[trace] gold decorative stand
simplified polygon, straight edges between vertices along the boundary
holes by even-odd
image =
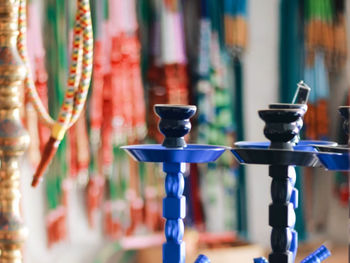
[[[22,263],[22,254],[21,247],[27,235],[27,232],[22,223],[20,208],[20,197],[21,199],[20,186],[19,157],[23,154],[29,143],[29,137],[22,125],[20,115],[21,98],[20,96],[26,71],[25,67],[20,58],[17,49],[19,0],[0,0],[0,162],[0,251],[1,249],[0,263]]]

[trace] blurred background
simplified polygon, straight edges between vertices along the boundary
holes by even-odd
[[[32,176],[50,132],[38,123],[36,114],[29,102],[25,104],[24,113],[26,125],[31,137],[31,145],[23,161],[22,188],[23,192],[22,211],[30,233],[25,249],[25,261],[38,263],[109,262],[161,262],[160,248],[163,241],[163,220],[161,216],[161,201],[164,195],[162,170],[158,165],[134,163],[119,147],[128,144],[161,142],[162,138],[156,127],[158,120],[152,109],[155,103],[195,104],[198,108],[189,142],[231,146],[236,140],[263,140],[263,121],[259,119],[257,111],[274,102],[291,102],[299,81],[303,80],[312,88],[303,131],[304,138],[346,142],[336,107],[349,104],[350,70],[349,43],[350,29],[350,2],[344,0],[91,0],[95,37],[93,78],[87,106],[83,115],[64,140],[41,185],[36,190],[30,187]],[[270,178],[266,167],[258,166],[240,167],[229,153],[214,164],[189,166],[185,190],[188,208],[185,224],[188,228],[186,239],[189,259],[203,250],[215,262],[233,261],[252,262],[253,257],[264,256],[269,252],[270,228],[268,224],[268,206],[270,202]],[[326,172],[322,169],[299,169],[297,185],[301,195],[296,228],[302,243],[299,253],[308,253],[325,242],[335,255],[328,262],[346,262],[348,238],[348,209],[349,191],[347,174]],[[56,116],[64,94],[76,1],[60,0],[29,0],[28,46],[36,84],[41,97],[52,115]]]

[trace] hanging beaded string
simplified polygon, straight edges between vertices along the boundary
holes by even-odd
[[[92,70],[93,40],[90,6],[88,0],[77,0],[77,10],[74,28],[72,54],[66,93],[57,121],[53,120],[48,114],[37,93],[30,69],[28,59],[28,55],[26,47],[26,0],[21,0],[19,11],[19,28],[18,47],[19,53],[27,68],[27,75],[25,81],[25,88],[29,98],[37,111],[41,121],[46,125],[51,128],[51,136],[46,146],[41,160],[33,179],[32,186],[36,186],[39,182],[40,178],[55,154],[60,143],[64,136],[66,131],[76,122],[83,109],[87,96],[91,78]]]
[[[20,0],[19,13],[18,19],[19,33],[17,42],[17,46],[19,54],[23,62],[26,66],[27,73],[26,77],[24,81],[25,88],[29,98],[38,114],[40,119],[42,123],[51,128],[55,123],[48,113],[40,98],[38,94],[33,80],[33,75],[29,63],[29,58],[27,50],[27,24],[26,11],[27,13],[26,6],[26,0]]]

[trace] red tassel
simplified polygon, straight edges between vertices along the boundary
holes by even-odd
[[[93,176],[95,177],[90,177],[86,190],[86,196],[87,208],[88,220],[90,227],[94,227],[95,223],[95,214],[102,202],[104,189],[104,180],[105,179],[100,176]]]

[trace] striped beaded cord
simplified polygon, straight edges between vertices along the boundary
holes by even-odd
[[[32,186],[36,186],[56,152],[61,140],[64,138],[65,133],[78,119],[84,107],[86,101],[92,73],[93,38],[90,5],[88,0],[77,0],[77,11],[73,34],[73,43],[70,68],[64,100],[59,113],[57,122],[51,118],[43,105],[37,92],[29,65],[26,39],[26,0],[20,0],[19,17],[19,35],[17,44],[20,56],[25,64],[27,69],[27,74],[25,80],[25,88],[29,98],[37,112],[41,120],[44,124],[52,129],[50,138],[44,149],[43,155],[33,179]]]

